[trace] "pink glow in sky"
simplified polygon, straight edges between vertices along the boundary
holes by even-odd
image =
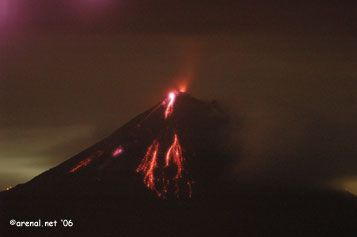
[[[15,33],[19,31],[23,22],[25,21],[23,15],[22,9],[19,4],[18,0],[0,0],[0,46],[2,46],[2,43],[10,39]]]
[[[0,23],[1,25],[5,23],[8,19],[10,14],[9,13],[9,0],[0,0]]]

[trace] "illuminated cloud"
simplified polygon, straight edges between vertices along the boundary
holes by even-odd
[[[353,194],[357,196],[357,176],[344,176],[337,179],[332,182],[331,183],[334,188],[342,189]]]
[[[77,125],[79,126],[70,126],[50,128],[38,128],[24,129],[12,128],[0,129],[0,157],[1,161],[0,172],[1,176],[7,178],[0,181],[0,188],[11,186],[28,181],[37,175],[58,164],[65,157],[69,158],[71,156],[80,151],[81,146],[83,148],[92,143],[92,141],[88,141],[94,131],[91,126]],[[69,143],[75,143],[79,150],[75,150],[61,149],[61,147],[65,147]],[[78,140],[82,140],[82,144],[78,144]]]

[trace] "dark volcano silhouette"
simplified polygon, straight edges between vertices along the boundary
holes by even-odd
[[[229,160],[228,149],[229,143],[227,138],[228,118],[215,104],[202,102],[185,93],[180,93],[176,98],[173,115],[168,119],[164,118],[165,105],[161,102],[152,108],[133,119],[108,137],[64,162],[56,167],[36,177],[24,185],[20,185],[13,189],[12,192],[34,192],[49,195],[59,192],[69,193],[73,195],[94,191],[96,194],[99,190],[102,194],[115,192],[122,195],[121,188],[128,187],[125,193],[133,192],[132,196],[137,196],[137,192],[148,193],[143,181],[142,175],[135,172],[138,165],[142,160],[148,148],[153,141],[157,140],[162,148],[159,155],[163,158],[165,152],[173,141],[173,133],[178,134],[183,150],[183,155],[186,161],[185,170],[194,175],[193,179],[195,183],[199,183],[198,188],[201,192],[218,177]]]
[[[232,160],[237,158],[236,148],[231,146],[229,117],[214,103],[203,102],[192,97],[186,93],[177,93],[173,111],[169,118],[164,117],[168,104],[167,98],[147,111],[139,115],[108,137],[41,175],[0,195],[1,225],[0,236],[50,236],[54,235],[63,236],[194,236],[202,235],[281,236],[324,236],[332,234],[338,236],[356,233],[356,199],[350,194],[323,190],[273,190],[269,188],[261,188],[253,192],[236,184],[229,173]],[[154,140],[159,144],[155,174],[157,189],[168,184],[161,196],[145,183],[144,174],[137,171]],[[21,220],[35,220],[40,219],[47,220],[71,219],[75,225],[71,228],[58,227],[54,228],[21,228],[8,225],[10,219]],[[177,175],[180,167],[173,165],[167,168],[164,163],[165,155],[173,142],[175,134],[179,137],[184,159],[184,167],[181,175]]]

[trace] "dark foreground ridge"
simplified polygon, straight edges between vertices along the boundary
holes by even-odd
[[[17,186],[9,191],[0,193],[0,205],[1,217],[0,236],[173,236],[225,236],[230,235],[245,236],[352,236],[356,232],[357,209],[355,197],[346,193],[323,190],[280,190],[262,189],[252,192],[237,186],[228,174],[231,162],[236,155],[236,149],[229,144],[229,118],[215,103],[202,102],[185,93],[175,92],[152,108],[136,117],[108,137],[57,166],[47,171],[24,184]],[[75,223],[73,227],[52,227],[16,227],[9,224],[10,219],[29,221],[70,219]]]

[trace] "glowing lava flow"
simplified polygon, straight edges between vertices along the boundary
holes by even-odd
[[[124,150],[122,146],[117,147],[113,152],[112,155],[113,157],[117,157],[121,154],[122,154]]]
[[[176,173],[174,177],[173,178],[175,188],[175,192],[177,196],[179,193],[179,186],[180,180],[183,176],[183,172],[184,168],[183,166],[184,162],[184,158],[182,154],[182,149],[177,135],[175,132],[174,136],[174,140],[170,147],[169,148],[166,153],[165,160],[165,168],[169,168],[172,163],[176,168]],[[166,180],[165,176],[164,179],[164,190],[166,193],[170,182]],[[191,196],[191,194],[188,195]]]
[[[176,93],[174,92],[170,92],[167,99],[168,100],[164,114],[166,120],[173,112],[173,109],[176,98]]]
[[[77,165],[70,169],[69,173],[73,173],[77,171],[82,168],[86,167],[87,166],[95,159],[99,157],[103,154],[103,151],[97,151],[97,152],[83,160],[78,163]]]
[[[171,192],[173,189],[177,198],[181,197],[181,194],[186,194],[191,198],[192,190],[192,180],[188,177],[188,173],[184,167],[185,160],[183,154],[181,145],[179,141],[179,138],[174,128],[168,127],[163,131],[173,135],[172,141],[165,152],[160,152],[160,149],[167,146],[167,143],[160,144],[162,141],[156,138],[148,148],[144,157],[136,170],[137,173],[143,173],[143,181],[146,186],[160,197],[166,198]],[[169,118],[174,112],[174,106],[178,92],[174,91],[169,93],[167,98],[161,104],[165,106],[164,115],[165,119]],[[167,137],[164,133],[161,137]],[[179,189],[183,188],[183,190]]]
[[[74,167],[68,172],[73,173],[82,168],[89,165],[92,161],[93,160],[92,157],[90,157],[88,158],[84,160],[83,160]]]
[[[143,181],[146,186],[153,191],[160,197],[165,197],[171,187],[174,187],[176,196],[179,197],[180,189],[180,184],[185,184],[184,175],[184,159],[181,146],[179,142],[178,136],[175,132],[174,138],[172,143],[168,149],[164,157],[159,156],[159,144],[157,140],[152,143],[147,150],[146,154],[136,170],[137,173],[142,173],[144,177]],[[191,186],[192,182],[188,179],[186,182],[188,192],[188,196],[191,197]],[[161,158],[164,158],[161,163],[159,160]],[[176,172],[171,172],[174,170]]]
[[[174,140],[172,144],[168,150],[166,154],[165,163],[165,167],[169,167],[170,163],[173,163],[177,168],[177,172],[175,178],[176,180],[182,177],[182,173],[183,167],[184,158],[182,154],[182,151],[181,146],[179,142],[177,134],[175,132],[174,136]]]
[[[155,140],[148,149],[144,158],[136,170],[137,173],[142,172],[144,175],[144,182],[146,186],[150,189],[154,191],[159,195],[157,196],[161,196],[161,193],[157,190],[156,185],[155,174],[155,170],[157,167],[157,156],[159,148],[159,143]]]

